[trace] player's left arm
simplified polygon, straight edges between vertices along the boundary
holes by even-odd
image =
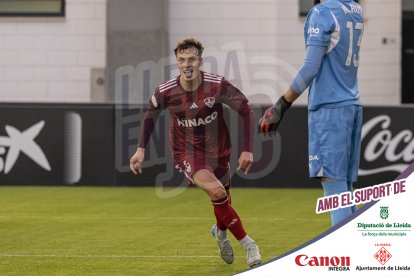
[[[250,106],[248,101],[245,95],[241,91],[227,81],[227,80],[223,80],[220,96],[220,101],[227,105],[238,113],[242,117],[243,121],[243,149],[238,161],[238,166],[237,170],[242,170],[246,174],[248,173],[253,163],[253,145],[255,126],[255,115],[253,110]]]
[[[253,163],[253,147],[255,124],[255,117],[254,112],[248,103],[247,99],[242,102],[238,109],[238,113],[240,114],[243,119],[243,149],[238,161],[238,166],[237,170],[242,170],[247,175]]]

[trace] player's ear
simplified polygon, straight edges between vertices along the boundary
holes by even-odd
[[[203,58],[201,57],[199,57],[200,61],[200,66],[204,65],[203,64]]]

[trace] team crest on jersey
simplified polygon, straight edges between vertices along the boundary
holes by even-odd
[[[206,97],[208,98],[204,99],[204,102],[207,107],[212,108],[215,103],[215,98],[213,97]]]

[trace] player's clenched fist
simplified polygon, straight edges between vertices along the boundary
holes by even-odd
[[[267,134],[271,135],[271,132],[276,132],[277,129],[283,117],[284,112],[291,106],[291,103],[287,102],[285,98],[283,96],[279,98],[279,99],[273,106],[266,110],[264,114],[260,120],[259,121],[259,125],[258,125],[260,132],[266,135]]]
[[[138,147],[136,153],[131,157],[130,162],[130,167],[131,171],[135,174],[141,174],[142,172],[142,167],[141,167],[144,160],[145,154],[145,149],[143,148]]]

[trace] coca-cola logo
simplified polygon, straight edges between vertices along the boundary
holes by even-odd
[[[405,129],[393,134],[389,128],[390,128],[392,121],[389,115],[380,115],[371,119],[365,123],[362,129],[362,143],[366,145],[363,151],[363,157],[366,162],[374,162],[381,158],[383,158],[391,164],[371,169],[359,169],[359,175],[364,176],[388,171],[403,172],[414,159],[414,140],[412,131],[408,129]],[[364,139],[370,139],[369,141],[365,141]],[[379,127],[380,131],[376,132]]]

